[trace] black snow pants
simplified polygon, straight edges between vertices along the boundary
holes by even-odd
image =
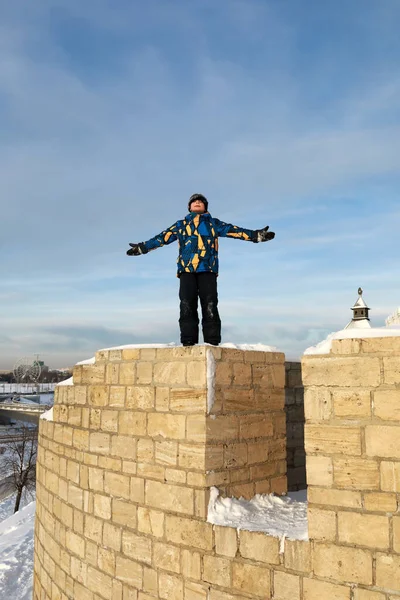
[[[182,344],[198,344],[199,330],[198,303],[198,298],[200,298],[202,313],[202,326],[204,342],[217,345],[221,342],[221,323],[217,307],[218,302],[217,287],[217,274],[208,273],[182,273],[180,276],[180,289],[179,293],[180,303],[180,316],[179,320],[181,339]]]

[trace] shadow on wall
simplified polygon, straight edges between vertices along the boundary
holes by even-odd
[[[304,388],[302,382],[301,362],[285,362],[286,377],[285,386],[285,404],[286,420],[287,442],[287,473],[288,491],[296,491],[306,489],[306,467],[304,441],[304,425],[305,421],[304,410]]]

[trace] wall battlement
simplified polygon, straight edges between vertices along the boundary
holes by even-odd
[[[37,480],[34,600],[237,600],[271,598],[278,600],[393,600],[400,597],[400,517],[397,512],[400,495],[400,338],[392,338],[390,348],[385,340],[335,341],[330,355],[304,358],[307,468],[309,483],[309,542],[285,540],[284,550],[278,539],[265,534],[214,526],[206,522],[209,486],[216,485],[223,494],[250,498],[257,493],[286,491],[285,355],[200,346],[189,348],[125,348],[96,353],[96,363],[75,366],[73,385],[57,386],[53,421],[41,420]]]

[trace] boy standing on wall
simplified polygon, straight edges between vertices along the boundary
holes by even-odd
[[[189,214],[158,235],[145,242],[128,244],[132,247],[126,252],[130,256],[137,256],[178,240],[179,244],[178,269],[178,276],[180,280],[180,316],[179,320],[181,341],[184,346],[191,346],[197,344],[199,334],[198,299],[200,299],[202,311],[202,326],[204,342],[217,345],[221,342],[221,323],[217,306],[218,302],[217,289],[218,261],[218,237],[226,237],[259,243],[271,240],[275,237],[275,233],[268,231],[269,227],[258,230],[252,230],[225,223],[216,218],[212,217],[208,211],[208,200],[201,194],[195,194],[190,197],[188,205]]]

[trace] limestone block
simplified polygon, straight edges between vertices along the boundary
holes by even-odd
[[[155,402],[155,397],[154,388],[150,386],[128,386],[126,389],[126,408],[136,408],[142,410],[149,410],[154,408]]]
[[[308,387],[304,392],[304,407],[305,419],[310,422],[317,422],[326,421],[331,418],[332,410],[332,402],[330,389],[323,387]]]
[[[380,426],[370,425],[365,428],[366,454],[369,456],[374,456],[386,458],[392,458],[400,459],[400,446],[399,442],[400,436],[400,427],[392,426]]]
[[[118,472],[118,473],[121,472],[121,466],[122,462],[120,458],[118,458],[107,456],[99,456],[98,459],[98,466],[101,468]]]
[[[311,572],[311,546],[308,541],[286,540],[285,543],[284,562],[285,568],[295,571],[306,573]]]
[[[159,436],[171,439],[184,439],[185,435],[186,417],[183,415],[159,413],[149,413],[148,418],[148,435],[151,437],[155,437]]]
[[[85,539],[82,537],[76,534],[71,530],[67,530],[66,535],[66,548],[80,558],[83,559],[85,555]]]
[[[83,490],[80,488],[70,483],[68,483],[68,503],[72,505],[76,508],[80,510],[84,509],[83,508]],[[46,486],[50,489],[50,485]]]
[[[89,384],[93,385],[98,384],[103,384],[105,380],[105,364],[92,364],[90,365],[82,365],[80,370],[81,376],[76,376],[77,367],[74,367],[74,383],[81,384]]]
[[[334,466],[334,481],[335,487],[344,488],[351,488],[361,490],[375,490],[379,489],[379,465],[377,461],[353,458],[343,459],[337,459],[335,458],[333,462]]]
[[[252,376],[253,384],[266,388],[279,388],[283,389],[285,386],[285,370],[283,362],[282,364],[252,364]]]
[[[189,581],[184,581],[184,600],[208,600],[208,596],[209,592],[208,593],[209,586],[205,586],[201,584]]]
[[[400,493],[400,462],[386,461],[382,461],[380,467],[380,481],[382,491],[395,492]]]
[[[370,493],[364,495],[364,505],[366,510],[373,512],[377,512],[392,513],[397,511],[397,501],[396,494],[392,493]]]
[[[137,526],[139,532],[159,538],[163,537],[164,533],[164,512],[158,511],[145,507],[141,507],[139,506],[137,510],[138,525]]]
[[[153,564],[155,568],[160,569],[167,571],[171,571],[176,573],[180,573],[181,568],[180,563],[180,549],[176,546],[171,545],[159,542],[154,543],[153,558]]]
[[[98,545],[100,545],[102,540],[102,536],[103,520],[95,518],[90,515],[86,515],[85,520],[84,533],[85,537],[93,542]],[[97,564],[97,550],[96,553],[96,559],[95,564]]]
[[[166,540],[170,542],[204,550],[212,550],[212,525],[206,522],[170,515],[166,515]]]
[[[236,556],[237,550],[237,534],[236,530],[230,527],[215,526],[215,542],[216,554],[226,556],[232,558]]]
[[[335,541],[336,537],[336,513],[333,511],[320,509],[312,507],[308,507],[308,530],[310,539],[329,541]]]
[[[333,389],[332,392],[333,407],[335,416],[341,418],[348,418],[365,419],[371,417],[371,392],[368,390],[337,390]],[[375,392],[376,395],[379,392]]]
[[[268,438],[273,436],[273,423],[271,415],[255,414],[253,415],[243,415],[240,419],[240,439],[245,440],[262,437],[266,437]]]
[[[98,454],[110,454],[110,435],[105,433],[100,433],[94,432],[90,433],[89,444],[90,452]]]
[[[357,427],[342,426],[342,427],[323,425],[319,425],[305,424],[305,447],[307,453],[357,455],[361,455],[361,430]]]
[[[384,589],[389,589],[395,591],[400,592],[400,555],[390,555],[378,553],[376,557],[376,585]]]
[[[157,464],[137,463],[137,475],[144,478],[153,479],[160,481],[165,481],[165,466]]]
[[[309,455],[307,458],[307,467],[306,472],[308,485],[315,485],[331,487],[333,483],[333,463],[331,457]]]
[[[101,413],[101,423],[100,428],[101,430],[113,433],[117,432],[118,428],[118,418],[119,412],[115,410],[103,410]]]
[[[279,540],[263,533],[254,532],[240,531],[239,538],[239,543],[240,555],[244,558],[248,558],[252,560],[273,564],[279,564]]]
[[[239,436],[239,419],[235,416],[216,416],[215,419],[208,418],[206,423],[207,429],[207,441],[225,442],[228,440],[236,440]]]
[[[256,390],[254,401],[256,410],[261,410],[269,412],[274,411],[284,410],[285,402],[285,393],[284,389],[280,388],[260,388]]]
[[[389,519],[384,516],[371,515],[352,512],[338,512],[338,530],[339,542],[343,542],[360,546],[366,546],[373,549],[375,548],[384,550],[389,548]]]
[[[108,598],[111,596],[112,588],[112,580],[110,576],[105,574],[89,565],[87,573],[87,585],[90,590],[104,598]]]
[[[379,386],[381,380],[380,375],[380,359],[375,357],[359,356],[355,357],[351,356],[344,358],[334,357],[321,357],[312,356],[303,358],[302,363],[303,382],[305,387],[316,386],[363,387],[375,387]]]
[[[231,443],[224,446],[224,467],[228,469],[245,466],[248,462],[248,447],[246,443]]]
[[[105,492],[113,496],[113,498],[117,498],[130,499],[130,478],[122,474],[111,472],[106,471],[104,477],[104,484]]]
[[[127,361],[133,361],[138,360],[140,356],[141,350],[145,350],[144,349],[136,348],[124,348],[126,349],[122,349],[122,360]]]
[[[374,415],[383,420],[400,422],[400,389],[391,389],[389,390],[377,390],[374,394]]]
[[[372,556],[369,551],[361,549],[322,543],[315,543],[313,557],[314,572],[317,576],[334,580],[346,583],[358,583],[366,585],[372,585]]]
[[[195,415],[188,415],[186,419],[186,439],[190,441],[199,442],[206,442],[206,420],[204,415]]]
[[[151,594],[156,594],[158,590],[158,574],[156,570],[148,566],[144,566],[143,573],[143,589]],[[154,600],[149,596],[148,596],[149,600]]]
[[[393,518],[393,547],[395,551],[396,552],[400,554],[400,517],[398,516]]]
[[[91,408],[89,413],[89,429],[93,431],[94,430],[98,430],[100,429],[101,419],[101,410],[99,409],[95,409]]]
[[[109,397],[109,385],[90,385],[88,391],[88,399],[89,405],[95,407],[100,406],[104,406],[108,405]]]
[[[105,378],[105,383],[108,384],[118,384],[119,382],[119,364],[117,363],[108,363],[107,365],[106,363]]]
[[[298,576],[278,571],[274,571],[274,600],[300,600],[300,579]]]
[[[359,588],[354,590],[354,600],[385,600],[386,596],[382,593]]]
[[[187,363],[186,367],[187,377],[187,383],[192,387],[196,387],[205,388],[207,383],[206,370],[206,365],[205,361],[192,361]]]
[[[139,379],[139,365],[142,363],[138,363],[136,368],[136,362],[127,362],[119,364],[119,383],[122,385],[134,385],[137,379],[138,384],[145,383],[150,383],[151,379],[145,382]]]
[[[147,480],[145,484],[145,504],[157,509],[165,510],[193,515],[194,511],[194,495],[192,489],[182,486],[177,486],[150,480]]]
[[[210,583],[224,587],[231,587],[231,561],[223,558],[205,555],[203,558],[203,580]]]
[[[73,446],[78,450],[80,450],[86,452],[89,450],[89,431],[81,429],[74,429],[73,434]]]
[[[156,385],[186,385],[186,362],[159,362],[154,365],[154,381]]]
[[[87,584],[87,564],[76,558],[77,557],[71,556],[71,565],[70,572],[72,577],[80,583],[86,586]]]
[[[115,575],[115,554],[113,550],[100,547],[98,550],[98,567],[99,569],[112,577],[116,576]],[[106,592],[106,589],[103,589],[103,596]]]
[[[159,577],[159,598],[166,600],[183,600],[183,580],[173,575],[168,574],[164,572],[160,572]]]
[[[351,596],[351,587],[333,584],[313,579],[303,578],[303,600],[350,600]]]
[[[143,579],[143,566],[136,562],[127,558],[120,556],[116,556],[116,577],[121,581],[134,588],[138,589],[142,589]]]
[[[134,460],[136,457],[136,440],[129,436],[117,435],[119,436],[112,436],[111,441],[111,454],[121,458]]]
[[[114,523],[134,529],[136,527],[137,519],[137,508],[134,504],[120,500],[116,498],[112,498],[112,514],[111,519]]]
[[[181,549],[181,570],[182,574],[185,579],[189,579],[200,580],[201,576],[201,569],[200,554],[186,549]]]
[[[270,593],[270,571],[269,569],[235,561],[232,565],[232,587],[236,590],[262,597],[263,598],[268,597]]]
[[[332,341],[332,351],[331,349],[332,354],[357,354],[361,352],[361,343],[362,343],[360,339],[337,339]]]
[[[98,494],[94,494],[94,516],[101,518],[105,520],[110,520],[112,512],[111,509],[111,497]]]
[[[167,412],[169,409],[169,399],[170,389],[167,387],[157,387],[155,388],[156,394],[156,410],[162,412]]]
[[[174,466],[177,464],[178,456],[178,443],[174,441],[155,441],[155,461],[160,464],[170,466]]]
[[[399,356],[387,356],[383,357],[384,379],[385,384],[400,384],[400,363]]]
[[[360,492],[321,488],[310,486],[308,489],[308,502],[311,504],[316,504],[328,506],[332,506],[352,508],[362,508],[362,500]]]
[[[144,536],[138,535],[130,531],[126,530],[122,532],[122,548],[123,554],[140,562],[151,565],[152,561],[152,544],[150,539]]]
[[[207,409],[207,393],[205,389],[175,388],[170,389],[170,397],[169,406],[170,410],[175,412],[196,413],[205,413]]]
[[[129,411],[121,411],[119,414],[118,430],[119,434],[125,435],[140,436],[146,436],[146,428],[147,414],[143,412]]]
[[[123,407],[125,404],[125,400],[126,386],[121,386],[111,385],[109,393],[109,403],[110,407]]]
[[[141,462],[146,462],[150,463],[154,461],[155,453],[154,446],[154,442],[152,439],[142,438],[137,440],[137,460]]]
[[[117,552],[121,552],[122,533],[121,529],[106,521],[103,526],[103,535],[102,542],[104,547],[113,549]]]
[[[217,385],[230,386],[232,382],[233,378],[233,367],[232,363],[222,362],[216,362],[216,371],[215,380]]]
[[[190,444],[179,444],[179,467],[189,469],[193,469],[206,470],[206,449],[204,444],[200,445]]]
[[[72,406],[68,408],[68,424],[71,425],[80,427],[82,424],[82,409],[78,407],[72,407]]]

